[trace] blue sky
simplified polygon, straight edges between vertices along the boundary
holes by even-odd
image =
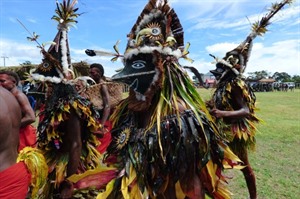
[[[185,44],[190,41],[191,45],[189,57],[193,59],[193,64],[183,60],[179,63],[196,67],[201,73],[205,73],[214,68],[210,54],[220,57],[224,56],[226,52],[233,49],[244,40],[250,32],[251,24],[259,20],[274,1],[268,0],[170,0],[170,4],[175,10],[184,29]],[[121,61],[110,63],[110,57],[90,57],[85,54],[85,49],[103,50],[113,52],[113,46],[117,40],[122,41],[119,45],[120,53],[124,52],[127,41],[126,37],[146,4],[149,0],[78,0],[79,13],[83,13],[78,19],[76,27],[70,29],[68,36],[71,50],[71,57],[73,62],[85,61],[89,63],[97,62],[103,64],[106,76],[112,76],[116,70],[123,67]],[[55,0],[0,0],[0,66],[4,65],[4,56],[6,66],[18,65],[27,61],[37,64],[41,62],[42,57],[36,43],[28,41],[26,37],[31,35],[15,20],[20,19],[30,32],[36,32],[40,37],[38,41],[42,43],[53,41],[57,31],[57,23],[50,18],[55,14]],[[256,37],[251,56],[245,73],[264,70],[268,71],[271,75],[275,72],[286,72],[291,75],[300,75],[300,6],[299,1],[295,1],[291,6],[287,6],[274,17],[267,33],[262,37]]]

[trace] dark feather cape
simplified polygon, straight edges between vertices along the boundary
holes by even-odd
[[[94,132],[100,128],[98,121],[99,116],[96,110],[88,100],[79,96],[72,85],[60,83],[61,84],[53,84],[53,92],[51,96],[47,101],[44,109],[40,113],[40,121],[38,127],[38,147],[46,158],[49,169],[48,182],[43,191],[43,194],[52,198],[55,189],[58,189],[59,185],[65,178],[69,157],[69,153],[64,150],[64,148],[67,144],[63,138],[65,134],[64,122],[68,120],[72,110],[77,115],[81,122],[81,131],[82,149],[80,153],[80,161],[78,169],[78,173],[83,173],[88,170],[98,168],[101,164],[100,160],[104,157],[95,148],[100,144],[95,135]]]
[[[240,118],[233,124],[228,124],[229,122],[218,120],[219,125],[224,132],[231,137],[229,140],[234,141],[234,151],[238,152],[241,147],[250,146],[254,149],[255,140],[254,136],[256,131],[255,124],[260,121],[255,114],[256,107],[255,106],[256,97],[250,86],[248,86],[241,75],[234,74],[231,70],[225,69],[221,77],[218,81],[216,90],[211,101],[213,107],[221,110],[232,111],[237,109],[233,101],[234,95],[233,90],[237,89],[241,94],[242,99],[246,104],[250,112],[250,116],[246,118]],[[250,56],[253,41],[257,36],[261,36],[267,32],[267,28],[271,23],[271,19],[287,4],[291,4],[293,0],[283,0],[282,2],[273,4],[272,5],[268,13],[263,16],[260,20],[252,24],[252,28],[250,33],[243,42],[231,51],[227,52],[222,61],[228,62],[233,68],[237,69],[236,65],[240,65],[239,72],[243,73]],[[236,57],[238,61],[235,65],[229,61],[227,61],[230,56]],[[218,62],[216,67],[226,68],[224,62]]]
[[[112,142],[107,150],[106,161],[119,169],[119,176],[110,183],[102,194],[97,196],[101,198],[200,198],[206,195],[216,198],[230,198],[229,193],[224,184],[226,180],[222,173],[225,166],[233,167],[240,161],[230,150],[225,141],[221,137],[219,132],[203,101],[184,68],[179,63],[179,58],[187,56],[187,52],[182,50],[183,42],[183,30],[175,11],[171,9],[167,1],[160,1],[150,0],[139,17],[128,36],[129,40],[134,42],[128,44],[124,57],[125,68],[111,79],[124,82],[131,86],[129,96],[118,104],[110,119],[113,123]],[[145,77],[150,78],[152,77],[151,81],[143,81]]]
[[[75,178],[79,177],[77,176],[93,169],[97,169],[101,166],[103,157],[96,148],[100,143],[95,134],[94,134],[101,126],[99,122],[99,114],[89,100],[83,98],[78,94],[73,85],[64,78],[70,66],[69,47],[68,42],[67,31],[70,25],[77,22],[75,19],[79,14],[75,12],[79,9],[74,7],[76,0],[64,0],[63,3],[57,3],[56,15],[51,18],[58,22],[58,32],[54,40],[55,44],[51,45],[47,52],[41,45],[42,52],[44,56],[43,62],[32,75],[33,79],[39,81],[52,82],[52,92],[46,100],[45,107],[40,113],[40,119],[38,127],[38,147],[42,152],[46,159],[48,167],[48,173],[47,183],[40,194],[46,198],[53,198],[58,197],[60,186],[66,180],[69,159],[70,161],[70,154],[67,149],[69,144],[66,138],[66,123],[72,114],[76,115],[80,121],[81,145],[81,151],[79,151],[79,163],[77,168],[77,173],[69,177]],[[85,179],[81,179],[73,186],[78,189],[72,199],[78,196],[86,198],[97,195],[90,192],[91,189],[100,188],[95,186],[92,176],[88,177],[89,182],[85,183]],[[115,176],[113,171],[105,172],[101,173],[110,179]],[[98,187],[100,183],[106,184],[106,180],[96,182]],[[94,186],[86,187],[91,184]]]

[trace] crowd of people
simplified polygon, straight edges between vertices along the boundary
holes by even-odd
[[[253,30],[244,42],[220,59],[214,56],[216,63],[216,70],[211,70],[217,81],[216,89],[210,101],[204,102],[187,74],[185,67],[181,66],[178,60],[182,58],[188,59],[188,49],[184,47],[183,29],[176,13],[166,1],[150,0],[145,7],[128,35],[128,41],[124,56],[120,56],[118,51],[113,59],[123,58],[124,68],[108,81],[104,74],[104,67],[98,63],[90,64],[89,76],[76,76],[72,69],[67,35],[70,25],[79,15],[75,7],[76,1],[65,1],[57,4],[54,18],[58,23],[58,32],[49,49],[45,51],[44,46],[39,46],[43,56],[42,62],[30,75],[29,79],[44,87],[42,102],[37,109],[30,102],[30,98],[17,88],[20,80],[16,73],[8,71],[0,71],[0,199],[15,198],[19,199],[30,198],[149,198],[230,198],[231,194],[226,185],[229,180],[224,174],[224,169],[238,169],[243,172],[249,193],[251,199],[257,199],[256,179],[248,158],[248,150],[255,147],[255,125],[261,120],[255,115],[256,96],[245,82],[242,75],[247,64],[254,38],[262,34],[270,18],[288,2],[281,3],[273,7],[270,15],[266,15],[260,23],[258,28]],[[110,86],[109,81],[125,83],[130,87],[128,97],[123,99],[121,91]],[[88,49],[87,55],[94,56],[100,52]],[[113,92],[117,95],[117,102],[112,102]]]
[[[294,91],[295,89],[295,83],[293,82],[282,82],[264,83],[259,82],[255,83],[251,82],[252,83],[248,83],[250,87],[251,87],[254,92],[268,92],[285,91],[283,92]]]

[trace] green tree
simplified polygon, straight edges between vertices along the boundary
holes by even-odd
[[[31,61],[26,61],[20,64],[22,66],[28,66],[32,65]]]
[[[292,81],[292,79],[290,75],[288,73],[284,72],[275,72],[272,77],[274,79],[277,81],[282,82],[288,82]]]
[[[250,72],[248,73],[249,75],[249,77],[247,78],[252,79],[257,79],[257,80],[270,77],[270,73],[268,71],[264,70],[260,71]]]
[[[300,83],[300,76],[298,75],[294,75],[292,78],[293,81],[299,83]]]

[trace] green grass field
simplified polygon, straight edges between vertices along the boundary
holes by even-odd
[[[257,106],[259,109],[256,114],[265,121],[258,126],[259,131],[256,136],[256,152],[249,152],[251,166],[254,170],[256,177],[258,196],[259,199],[293,199],[300,198],[300,156],[300,90],[298,88],[293,92],[259,92],[255,93],[257,98]],[[232,199],[244,199],[249,198],[245,181],[241,171],[233,170],[225,173],[234,178],[229,181],[229,189],[233,194]],[[213,92],[213,90],[200,89],[199,91],[203,99],[209,99]]]

